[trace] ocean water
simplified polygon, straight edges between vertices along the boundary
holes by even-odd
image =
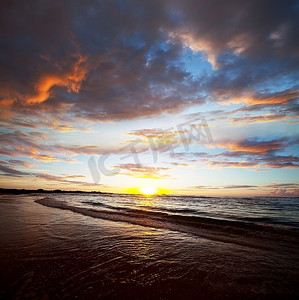
[[[0,195],[0,241],[1,283],[0,298],[9,299],[200,299],[270,299],[276,297],[297,299],[299,295],[298,279],[299,275],[299,231],[298,224],[299,198],[217,198],[170,196],[158,196],[148,197],[136,195],[88,194],[33,194],[29,195]]]
[[[94,195],[90,196],[74,195],[66,197],[66,203],[72,205],[86,208],[87,210],[91,208],[108,212],[121,213],[137,214],[145,212],[149,212],[160,217],[172,215],[175,216],[181,216],[193,218],[197,218],[204,221],[204,218],[209,219],[244,222],[247,223],[282,226],[299,229],[299,198],[284,198],[262,197],[247,198],[215,197],[177,196],[157,196],[125,195],[108,194],[104,195]]]
[[[143,215],[142,216],[165,218],[172,216],[177,218],[181,217],[185,220],[195,221],[197,220],[203,222],[216,220],[219,224],[222,220],[227,225],[230,220],[232,225],[238,223],[251,224],[255,224],[289,228],[295,228],[299,229],[299,198],[256,197],[250,198],[210,197],[184,196],[150,196],[119,194],[82,194],[78,194],[64,195],[58,194],[46,197],[40,202],[50,206],[59,203],[64,203],[71,209],[74,207],[84,208],[79,212],[88,214],[91,211],[96,212],[111,213],[116,217],[118,213],[122,220],[126,217]]]

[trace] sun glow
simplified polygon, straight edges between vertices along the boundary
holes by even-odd
[[[154,184],[150,184],[146,183],[147,184],[139,185],[139,187],[135,187],[127,188],[125,191],[125,193],[133,194],[137,194],[146,196],[161,195],[165,195],[170,193],[170,190],[163,188],[158,187]]]
[[[143,186],[139,188],[140,193],[146,196],[150,196],[158,193],[158,191],[156,187],[147,185],[148,186]]]

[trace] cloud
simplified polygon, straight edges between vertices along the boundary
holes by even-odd
[[[266,61],[271,60],[272,57],[283,57],[298,58],[299,53],[298,48],[298,44],[295,39],[298,22],[296,6],[296,1],[276,1],[275,4],[271,1],[244,1],[240,2],[232,1],[214,1],[207,3],[203,1],[190,0],[183,3],[176,1],[180,7],[178,14],[181,19],[181,27],[175,30],[172,34],[182,41],[184,44],[195,52],[202,51],[207,55],[208,59],[216,69],[224,65],[226,62],[221,61],[221,54],[225,52],[231,52],[238,56],[243,56],[254,58],[261,57]]]
[[[0,118],[0,126],[12,130],[19,130],[22,128],[26,129],[27,128],[36,130],[40,130],[44,129],[51,130],[55,132],[73,132],[77,131],[84,132],[89,132],[92,130],[87,126],[90,125],[86,122],[82,122],[82,124],[76,120],[73,120],[69,118],[64,119],[64,117],[57,115],[52,117],[48,115],[43,114],[39,116],[41,119],[36,118],[30,119],[26,119],[28,118],[22,119],[20,115],[20,117],[11,117],[13,118],[4,117]],[[43,132],[44,137],[47,134]],[[68,125],[64,124],[66,121]]]
[[[215,156],[222,157],[232,157],[242,159],[246,158],[246,162],[243,163],[245,167],[247,162],[249,168],[250,166],[256,168],[260,167],[273,168],[299,168],[299,157],[292,155],[279,155],[280,150],[282,152],[295,142],[294,140],[284,139],[279,139],[267,141],[262,141],[253,139],[249,140],[248,139],[240,141],[228,143],[220,143],[220,147],[225,147],[230,150]],[[231,164],[234,165],[238,165],[238,162],[229,162],[227,165]],[[226,162],[222,165],[225,166]],[[217,161],[215,164],[217,165]]]
[[[293,168],[291,169],[298,168],[299,166],[299,157],[293,156],[294,155],[284,156],[279,156],[272,155],[264,157],[258,160],[263,161],[264,165],[268,168]]]
[[[55,156],[43,154],[39,154],[32,157],[33,158],[37,161],[42,162],[61,162],[72,163],[76,163],[77,161],[72,159],[66,158],[67,157],[62,158]]]
[[[299,188],[299,184],[295,183],[274,183],[266,185],[266,187],[273,188]]]
[[[184,163],[173,162],[171,163],[173,166],[182,167],[192,167],[188,164]]]
[[[275,152],[282,149],[286,146],[286,140],[284,139],[279,139],[267,141],[261,141],[254,139],[246,139],[238,141],[220,142],[217,146],[221,148],[228,148],[230,154],[231,152],[233,156],[236,151],[238,156],[239,153],[240,154],[263,155]]]
[[[83,175],[65,175],[59,176],[45,173],[41,173],[32,171],[31,172],[27,172],[16,170],[13,166],[18,164],[18,168],[20,165],[20,161],[15,161],[11,160],[8,162],[0,160],[0,172],[1,172],[0,176],[12,177],[16,177],[16,178],[20,177],[36,181],[37,180],[42,180],[48,182],[54,182],[79,185],[80,186],[98,186],[96,184],[80,180],[73,180],[76,179],[82,179],[87,177]],[[27,165],[26,164],[24,165],[23,163],[23,167]]]
[[[246,124],[253,123],[272,122],[284,121],[292,119],[292,117],[291,116],[287,116],[283,114],[265,114],[267,115],[251,116],[246,116],[234,118],[231,118],[231,123],[241,123]]]
[[[94,145],[85,146],[75,145],[68,145],[64,146],[58,145],[54,145],[54,146],[58,151],[62,151],[64,153],[68,153],[71,155],[98,155],[103,154],[103,151],[101,147]]]
[[[30,168],[34,166],[34,164],[28,161],[24,160],[21,160],[11,159],[7,161],[1,160],[0,161],[2,163],[8,164],[14,166],[20,166],[26,168]]]
[[[209,185],[207,186],[200,186],[202,185],[190,187],[191,189],[206,190],[224,190],[229,189],[254,190],[264,194],[267,195],[275,197],[298,197],[299,195],[299,184],[295,183],[271,183],[273,184],[261,185],[235,185],[213,186]]]
[[[227,185],[225,186],[224,187],[224,188],[229,189],[244,189],[242,188],[248,189],[252,189],[257,187],[258,186],[250,185]]]
[[[205,141],[209,143],[213,143],[213,138],[209,129],[207,122],[203,116],[197,116],[197,118],[192,118],[192,120],[182,123],[178,124],[174,127],[165,130],[156,128],[150,129],[141,129],[132,131],[127,134],[128,135],[136,136],[140,142],[148,144],[150,150],[158,152],[170,152],[174,154],[174,149],[180,146],[184,146],[185,149],[189,149],[190,145],[201,142]]]
[[[0,171],[5,174],[3,175],[17,177],[23,176],[26,176],[31,175],[31,174],[27,172],[23,172],[10,167],[2,164],[1,166],[0,164]]]
[[[278,189],[274,191],[269,193],[270,196],[277,197],[299,197],[299,188],[292,190],[291,191],[284,188],[279,188],[281,189]]]
[[[279,154],[288,151],[288,148],[295,145],[299,142],[295,139],[285,138],[265,141],[257,138],[250,139],[246,139],[234,141],[219,141],[214,143],[213,147],[215,147],[219,150],[224,149],[226,150],[223,152],[211,154],[204,152],[177,153],[173,156],[180,159],[184,159],[194,163],[199,162],[215,168],[252,168],[256,169],[283,168],[299,168],[299,157],[295,155],[285,155]]]
[[[43,173],[35,173],[34,175],[36,179],[41,180],[43,180],[49,182],[55,182],[62,183],[73,184],[81,186],[98,186],[98,183],[97,185],[93,183],[81,181],[82,180],[73,180],[73,178],[79,178],[79,179],[84,177],[86,176],[79,175],[63,176],[59,176]]]
[[[37,93],[32,97],[26,99],[27,103],[31,104],[44,102],[48,99],[50,95],[50,91],[53,86],[63,86],[67,87],[68,92],[74,92],[78,93],[80,89],[80,85],[85,77],[86,70],[80,66],[85,62],[86,58],[78,57],[78,60],[74,64],[70,73],[69,74],[53,75],[46,75],[39,79],[38,83],[37,83],[35,88]]]
[[[279,197],[299,197],[299,184],[295,183],[273,183],[271,184],[265,185],[266,188],[272,189],[272,190],[269,194],[270,196]]]
[[[258,94],[251,98],[245,99],[246,104],[257,105],[275,105],[279,104],[279,105],[288,103],[295,99],[299,99],[299,94],[298,90],[286,90],[286,91],[269,94]]]
[[[140,164],[119,164],[121,165],[114,166],[114,168],[124,171],[119,174],[125,174],[123,175],[131,176],[137,178],[146,178],[159,179],[170,178],[170,176],[166,174],[161,174],[161,172],[164,172],[170,170],[169,168],[161,167],[153,167],[147,166]]]
[[[58,3],[47,2],[47,10],[36,2],[31,1],[25,6],[13,2],[3,7],[2,17],[6,29],[4,33],[5,47],[3,47],[5,61],[2,61],[3,71],[6,75],[2,97],[3,106],[9,105],[11,110],[33,111],[37,109],[41,110],[56,111],[68,107],[78,118],[100,121],[135,118],[139,116],[152,115],[166,111],[175,111],[194,101],[190,84],[192,78],[183,68],[177,67],[174,63],[181,50],[181,45],[168,43],[167,48],[161,44],[166,42],[166,35],[159,29],[166,28],[172,23],[164,6],[156,1],[150,2],[145,1],[120,4],[115,1],[108,4],[87,1],[84,5],[81,1]],[[155,11],[155,22],[149,14],[149,11]],[[10,15],[19,21],[12,23]],[[34,8],[35,13],[28,9],[29,6]],[[48,20],[55,20],[55,24]]]
[[[241,107],[236,109],[234,108],[230,110],[226,106],[226,110],[220,109],[212,111],[208,111],[204,113],[206,118],[209,123],[223,121],[229,121],[228,127],[229,126],[236,124],[244,125],[253,123],[276,122],[284,121],[284,123],[290,124],[298,122],[299,112],[299,107],[298,103],[299,95],[298,91],[293,89],[285,90],[284,92],[257,94],[253,95],[251,91],[250,95],[245,94],[241,96],[235,90],[230,91],[230,87],[226,87],[223,95],[220,95],[220,101],[223,101],[222,96],[230,102],[246,104]],[[189,120],[204,114],[202,113],[192,113],[186,115],[185,118]],[[213,92],[217,92],[216,88]]]
[[[154,129],[143,129],[135,130],[127,134],[130,135],[131,135],[139,137],[151,138],[168,139],[174,137],[172,136],[176,136],[176,132],[174,131],[169,130],[165,130],[153,128]]]
[[[47,143],[48,135],[38,132],[25,132],[20,130],[16,130],[13,132],[0,134],[1,145],[0,148],[0,154],[9,157],[25,157],[33,159],[39,162],[58,162],[75,163],[77,161],[70,157],[81,155],[99,155],[121,151],[118,149],[105,149],[95,145],[89,145],[85,146],[79,145],[62,145]]]
[[[208,165],[212,167],[223,168],[257,168],[261,166],[255,163],[256,162],[238,161],[210,161],[209,160]]]
[[[255,189],[259,187],[260,186],[254,185],[233,185],[215,186],[206,186],[201,185],[197,186],[190,187],[193,189],[202,189],[206,190],[212,189],[210,190],[225,189]]]
[[[157,129],[153,128],[155,129],[145,129],[135,130],[131,132],[130,132],[126,135],[138,137],[136,138],[140,140],[140,142],[141,142],[147,145],[146,150],[148,150],[162,152],[172,151],[173,149],[177,147],[183,142],[182,140],[181,133],[177,131],[173,130],[167,130]]]
[[[72,116],[77,119],[98,122],[116,121],[160,114],[164,112],[176,112],[188,106],[225,97],[239,96],[250,104],[269,103],[286,101],[283,95],[277,100],[270,97],[258,96],[255,85],[272,77],[288,74],[292,77],[298,61],[298,46],[297,42],[298,14],[295,1],[248,1],[242,2],[213,0],[209,5],[206,1],[186,0],[183,5],[179,0],[159,1],[143,1],[145,0],[99,2],[91,0],[87,1],[65,1],[61,2],[45,1],[41,3],[30,0],[25,3],[14,1],[5,1],[1,3],[1,22],[3,26],[1,44],[1,87],[0,104],[6,116],[24,115],[41,117],[43,113],[56,115],[60,114]],[[217,70],[201,77],[195,77],[181,61],[186,47],[204,53]]]
[[[83,145],[69,144],[61,144],[51,143],[51,137],[53,136],[35,131],[27,132],[19,130],[15,130],[12,132],[0,134],[1,145],[0,148],[0,155],[12,158],[24,157],[32,159],[38,162],[54,162],[75,163],[79,162],[74,157],[81,155],[90,156],[94,155],[98,156],[111,155],[121,155],[132,154],[135,149],[138,154],[151,150],[149,144],[144,144],[134,141],[129,141],[124,144],[126,145],[114,146]],[[165,144],[166,150],[169,150],[169,146]]]

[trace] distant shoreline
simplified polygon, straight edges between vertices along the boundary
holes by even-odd
[[[78,190],[70,191],[57,189],[55,190],[33,189],[35,190],[19,189],[12,189],[0,188],[0,194],[23,194],[40,193],[44,194],[45,193],[71,193],[98,194],[111,194],[111,193],[96,191],[82,191]]]
[[[92,191],[68,190],[63,190],[57,189],[53,190],[35,189],[14,189],[0,188],[0,194],[16,194],[14,195],[25,194],[38,193],[43,194],[47,193],[51,194],[56,193],[67,193],[72,194],[70,193],[90,194],[100,194],[104,195],[107,194],[113,195],[117,194],[122,195],[137,195],[141,196],[138,194],[134,194],[118,193],[106,192],[96,191]],[[189,197],[213,198],[215,198],[215,196],[207,196],[189,195]],[[183,197],[186,195],[171,195],[162,194],[156,196],[179,196]]]
[[[117,193],[110,192],[92,191],[70,190],[63,190],[57,189],[53,190],[35,189],[16,189],[0,188],[0,194],[13,194],[17,195],[24,194],[30,194],[34,193],[43,194],[52,194],[56,193],[69,194],[73,193],[86,194],[92,194],[113,195],[117,194],[122,195],[137,195],[141,196],[139,194]],[[295,196],[272,196],[264,195],[247,197],[245,196],[215,196],[193,195],[185,195],[165,194],[155,195],[157,196],[161,196],[165,197],[170,196],[170,197],[174,196],[179,197],[188,197],[209,198],[216,198],[220,197],[231,198],[239,198],[248,199],[261,197],[268,198],[299,198],[299,197]]]

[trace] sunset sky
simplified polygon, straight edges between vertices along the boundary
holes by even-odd
[[[113,192],[134,192],[145,186],[155,186],[161,193],[202,195],[247,196],[263,195],[282,196],[299,196],[298,80],[299,76],[299,1],[235,0],[222,1],[192,0],[169,0],[29,1],[1,1],[0,37],[0,179],[2,188],[55,189]]]

